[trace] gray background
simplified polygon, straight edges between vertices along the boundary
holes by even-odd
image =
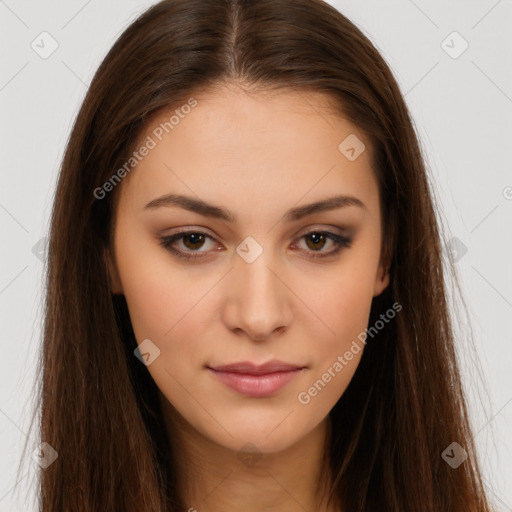
[[[460,247],[457,265],[474,333],[476,354],[468,349],[467,317],[455,321],[459,330],[459,350],[470,404],[475,437],[485,473],[486,486],[499,511],[512,511],[512,379],[511,374],[512,262],[512,170],[510,152],[512,140],[512,0],[451,1],[402,0],[330,1],[361,28],[380,50],[396,75],[415,122],[441,203],[439,214],[450,229],[443,236],[452,248]],[[2,229],[0,291],[1,330],[0,391],[0,511],[34,510],[34,465],[30,457],[18,482],[16,472],[32,411],[32,387],[40,334],[44,242],[40,242],[47,232],[52,199],[61,158],[72,123],[95,69],[120,33],[136,15],[155,2],[139,0],[101,2],[97,0],[36,1],[0,0],[1,66],[0,70],[1,152],[0,225]],[[55,52],[44,60],[31,46],[33,41],[49,50],[51,40],[39,35],[46,30],[59,44]],[[30,435],[31,449],[36,448],[34,436]],[[467,41],[468,49],[458,56]]]

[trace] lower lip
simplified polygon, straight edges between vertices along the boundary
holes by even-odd
[[[265,397],[273,395],[279,391],[303,370],[300,369],[289,371],[284,371],[259,375],[219,371],[213,370],[209,368],[210,372],[217,378],[228,387],[244,395],[254,397]]]

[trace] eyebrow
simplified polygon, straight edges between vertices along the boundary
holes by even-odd
[[[168,194],[157,198],[145,205],[144,209],[153,209],[161,207],[178,207],[198,214],[204,216],[218,219],[233,223],[237,222],[236,216],[230,211],[218,206],[211,204],[199,199],[179,194]],[[362,201],[354,196],[346,195],[338,195],[329,198],[301,206],[292,208],[285,213],[284,220],[288,222],[299,220],[307,216],[348,206],[355,206],[366,210],[366,207]]]

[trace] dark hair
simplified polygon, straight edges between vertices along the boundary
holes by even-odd
[[[198,91],[233,83],[250,93],[293,89],[306,97],[309,91],[323,92],[333,100],[337,113],[358,126],[371,143],[373,169],[380,188],[384,236],[381,256],[390,268],[391,283],[372,303],[370,324],[396,300],[404,309],[368,343],[356,372],[345,393],[331,411],[332,429],[326,465],[333,471],[332,502],[341,504],[346,511],[489,511],[475,454],[455,352],[444,277],[441,236],[425,164],[407,107],[389,67],[367,37],[339,11],[319,0],[165,0],[148,9],[123,32],[96,72],[70,135],[58,180],[50,229],[40,387],[41,438],[60,454],[55,462],[40,472],[41,511],[144,511],[186,510],[180,496],[174,466],[176,448],[164,430],[154,381],[132,351],[137,347],[124,297],[112,294],[103,252],[110,247],[118,188],[99,200],[94,193],[127,161],[149,119],[163,109],[175,108]],[[455,470],[444,461],[440,453],[455,440],[468,452],[468,459]]]

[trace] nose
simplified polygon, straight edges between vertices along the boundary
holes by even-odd
[[[225,283],[225,299],[223,305],[223,319],[226,326],[238,335],[242,334],[255,341],[264,341],[276,334],[285,331],[291,323],[293,317],[291,300],[293,295],[285,283],[285,277],[266,256],[265,250],[254,262],[248,263],[241,258],[235,263],[235,267],[229,274],[229,282]]]

